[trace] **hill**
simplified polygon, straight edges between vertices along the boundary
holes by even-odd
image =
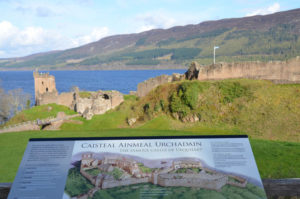
[[[213,46],[221,46],[217,51],[217,60],[228,61],[249,61],[258,60],[262,61],[275,60],[285,60],[297,56],[300,52],[300,9],[293,10],[275,13],[270,15],[228,19],[224,19],[215,21],[208,21],[193,25],[179,26],[168,29],[156,29],[136,34],[118,35],[107,37],[95,42],[76,48],[60,51],[56,51],[37,54],[25,57],[10,59],[2,59],[0,62],[0,69],[26,69],[38,67],[45,69],[53,69],[57,70],[76,69],[82,70],[95,69],[141,69],[154,68],[158,69],[183,67],[192,60],[195,60],[202,64],[207,64],[212,62],[212,52]]]

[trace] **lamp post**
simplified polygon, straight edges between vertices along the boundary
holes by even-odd
[[[214,62],[213,62],[215,65],[215,53],[216,49],[220,48],[218,47],[220,46],[214,46]]]

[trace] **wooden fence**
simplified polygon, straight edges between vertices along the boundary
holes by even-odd
[[[293,178],[291,179],[263,179],[263,182],[268,198],[275,199],[300,199],[300,178]],[[8,195],[10,188],[12,184],[10,183],[0,183],[0,199],[6,199]]]

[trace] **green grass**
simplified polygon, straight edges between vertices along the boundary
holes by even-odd
[[[27,144],[30,138],[41,138],[64,137],[100,137],[123,136],[168,136],[191,135],[204,135],[211,134],[206,131],[192,132],[169,130],[120,129],[113,130],[91,131],[32,131],[0,134],[0,170],[2,175],[0,175],[0,182],[12,182],[15,176]],[[298,161],[300,153],[300,143],[272,141],[268,141],[255,139],[251,139],[252,148],[262,178],[295,178],[300,177],[300,162]],[[214,134],[219,134],[226,135],[235,133],[228,131],[227,133],[222,130],[219,132],[216,131]]]
[[[299,159],[300,155],[300,143],[288,142],[273,141],[261,140],[254,139],[250,141],[252,148],[260,173],[263,178],[300,178],[300,163]]]
[[[10,125],[24,122],[28,121],[32,121],[38,119],[44,119],[50,117],[56,117],[58,112],[64,112],[68,115],[76,114],[76,112],[69,109],[68,107],[60,105],[54,104],[47,104],[49,105],[35,106],[30,109],[25,110],[19,113],[9,120],[5,125],[6,126]]]
[[[85,120],[84,118],[80,117],[75,118],[75,120],[78,120],[83,122],[83,124],[64,123],[61,127],[62,130],[73,131],[83,131],[90,130],[94,131],[106,129],[113,129],[125,127],[129,127],[128,126],[126,121],[129,116],[130,118],[131,111],[131,107],[136,101],[136,97],[134,96],[126,96],[125,94],[125,101],[118,107],[114,110],[111,110],[102,115],[94,115],[92,119],[90,120]]]
[[[89,170],[85,170],[85,172],[93,176],[97,176],[99,173],[103,173],[98,169],[87,169]]]
[[[143,126],[137,127],[140,129],[148,129],[165,130],[172,129],[172,123],[178,121],[173,121],[172,118],[170,118],[165,115],[161,115],[149,121],[142,125]]]
[[[74,196],[86,193],[91,189],[94,187],[88,180],[81,175],[78,169],[79,168],[72,168],[69,170],[68,177],[66,183],[65,191],[71,196],[73,197]]]
[[[88,98],[92,96],[91,93],[92,92],[85,91],[81,91],[80,93],[79,91],[79,96],[82,98]]]
[[[139,168],[140,168],[143,173],[150,173],[154,171],[155,169],[154,168],[150,168],[143,165],[145,164],[141,163],[138,163]]]

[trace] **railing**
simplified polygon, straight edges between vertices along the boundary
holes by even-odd
[[[263,179],[263,184],[268,197],[269,198],[280,198],[284,197],[286,199],[293,199],[300,198],[300,178],[293,178],[291,179]],[[0,199],[6,199],[10,190],[12,183],[0,183]]]

